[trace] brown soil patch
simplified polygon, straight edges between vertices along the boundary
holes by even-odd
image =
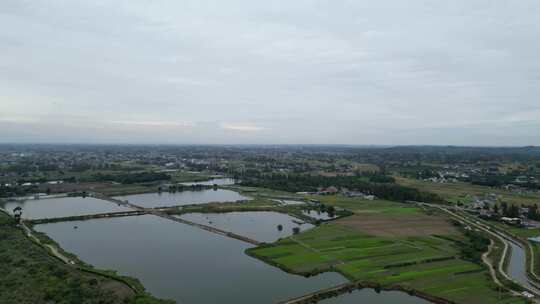
[[[359,214],[337,220],[336,223],[362,232],[370,235],[390,237],[407,236],[449,235],[457,233],[457,231],[452,225],[447,218],[440,216],[423,214],[403,215],[367,214]]]

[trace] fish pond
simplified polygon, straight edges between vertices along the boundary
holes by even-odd
[[[249,256],[243,252],[252,245],[192,227],[151,215],[130,217],[44,224],[35,226],[36,230],[45,233],[66,250],[79,256],[82,260],[99,268],[116,270],[121,274],[138,278],[150,293],[158,297],[172,299],[180,303],[273,303],[346,282],[345,278],[336,273],[326,273],[308,278],[289,274]]]
[[[90,197],[63,197],[59,198],[32,199],[9,201],[4,204],[3,208],[7,211],[11,213],[15,207],[22,207],[22,217],[28,219],[51,218],[86,215],[114,212],[128,211],[132,211],[132,209],[120,206],[110,202]]]
[[[213,202],[232,202],[251,199],[234,191],[221,189],[203,189],[205,190],[195,191],[167,192],[147,193],[113,197],[117,199],[125,201],[126,200],[133,204],[138,205],[142,207],[149,208],[186,205],[193,204],[201,204]]]
[[[215,227],[224,230],[239,234],[263,242],[273,242],[280,238],[286,237],[292,235],[294,228],[298,228],[298,232],[312,228],[312,225],[289,215],[275,212],[233,212],[229,213],[208,214],[204,213],[191,213],[178,216],[181,218],[190,221]]]

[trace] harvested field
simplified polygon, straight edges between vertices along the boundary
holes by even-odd
[[[455,234],[458,232],[445,217],[423,214],[400,214],[394,215],[388,214],[364,213],[340,219],[335,222],[336,223],[369,235],[390,237],[407,236],[418,236],[441,235]]]

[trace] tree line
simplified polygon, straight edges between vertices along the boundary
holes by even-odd
[[[109,181],[116,182],[124,184],[129,184],[150,182],[168,180],[172,179],[170,175],[164,173],[152,172],[142,172],[138,173],[110,174],[106,174],[98,173],[92,176],[94,181]]]
[[[326,188],[332,186],[343,189],[344,188],[370,194],[382,199],[404,202],[409,201],[418,201],[432,203],[444,203],[443,199],[435,194],[421,191],[417,189],[399,185],[392,183],[383,183],[373,182],[361,176],[340,176],[330,177],[317,175],[297,174],[293,175],[287,174],[271,174],[255,178],[248,178],[243,180],[241,184],[245,186],[260,187],[291,192],[316,192],[321,188]]]

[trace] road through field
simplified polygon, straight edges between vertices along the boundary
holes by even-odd
[[[528,282],[525,284],[509,276],[507,272],[504,268],[504,263],[510,251],[512,244],[510,244],[510,240],[496,232],[493,232],[490,227],[479,222],[475,222],[447,209],[442,206],[432,204],[420,203],[430,207],[439,209],[450,215],[450,216],[459,220],[492,236],[500,241],[504,244],[503,253],[501,259],[498,264],[497,271],[506,279],[515,282],[523,288],[538,297],[540,294],[540,289]],[[493,265],[489,261],[485,253],[482,257],[484,262],[493,270]],[[490,271],[493,279],[497,284],[501,284],[501,283],[496,276],[494,271]],[[523,295],[519,292],[514,290],[510,290],[511,293],[515,295]],[[540,303],[540,298],[531,299],[536,303]],[[492,247],[493,243],[489,245]],[[526,264],[526,261],[522,262]],[[488,250],[488,255],[490,251]]]

